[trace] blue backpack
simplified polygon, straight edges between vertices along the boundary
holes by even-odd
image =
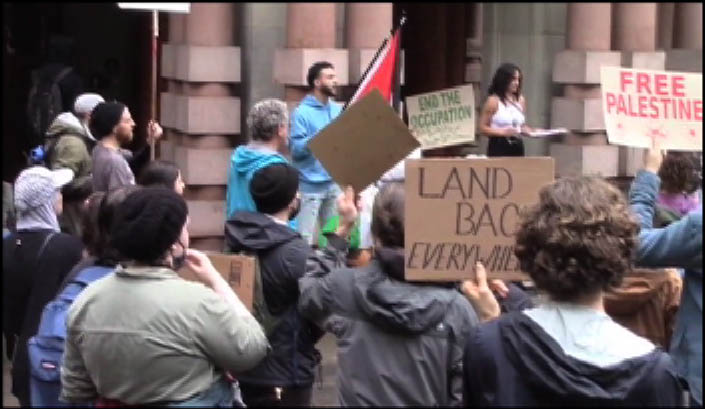
[[[67,320],[69,308],[80,293],[91,283],[105,276],[114,271],[114,267],[93,266],[82,270],[55,298],[46,305],[43,311],[37,334],[28,340],[28,349],[30,372],[30,401],[32,407],[68,407],[72,405],[59,401],[59,396],[61,388],[61,366],[67,333]]]

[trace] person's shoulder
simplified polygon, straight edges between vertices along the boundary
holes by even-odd
[[[486,109],[496,110],[498,108],[500,100],[498,96],[495,94],[490,94],[487,98],[484,105]]]

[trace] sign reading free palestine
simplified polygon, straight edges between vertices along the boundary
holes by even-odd
[[[406,102],[410,131],[421,144],[423,149],[427,149],[460,144],[475,141],[475,99],[472,85],[465,85],[444,90],[407,97]]]

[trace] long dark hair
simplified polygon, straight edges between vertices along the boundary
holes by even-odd
[[[497,95],[504,104],[505,102],[507,91],[515,73],[518,72],[520,77],[517,92],[514,94],[518,101],[521,91],[523,79],[523,75],[519,67],[511,63],[503,63],[496,71],[494,75],[490,86],[488,92],[489,95]]]

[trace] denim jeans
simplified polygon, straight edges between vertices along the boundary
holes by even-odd
[[[342,192],[336,183],[332,183],[321,192],[301,192],[301,205],[299,214],[297,218],[297,227],[299,232],[306,241],[311,245],[317,244],[316,235],[316,221],[320,227],[324,226],[327,221],[337,213],[337,198]]]

